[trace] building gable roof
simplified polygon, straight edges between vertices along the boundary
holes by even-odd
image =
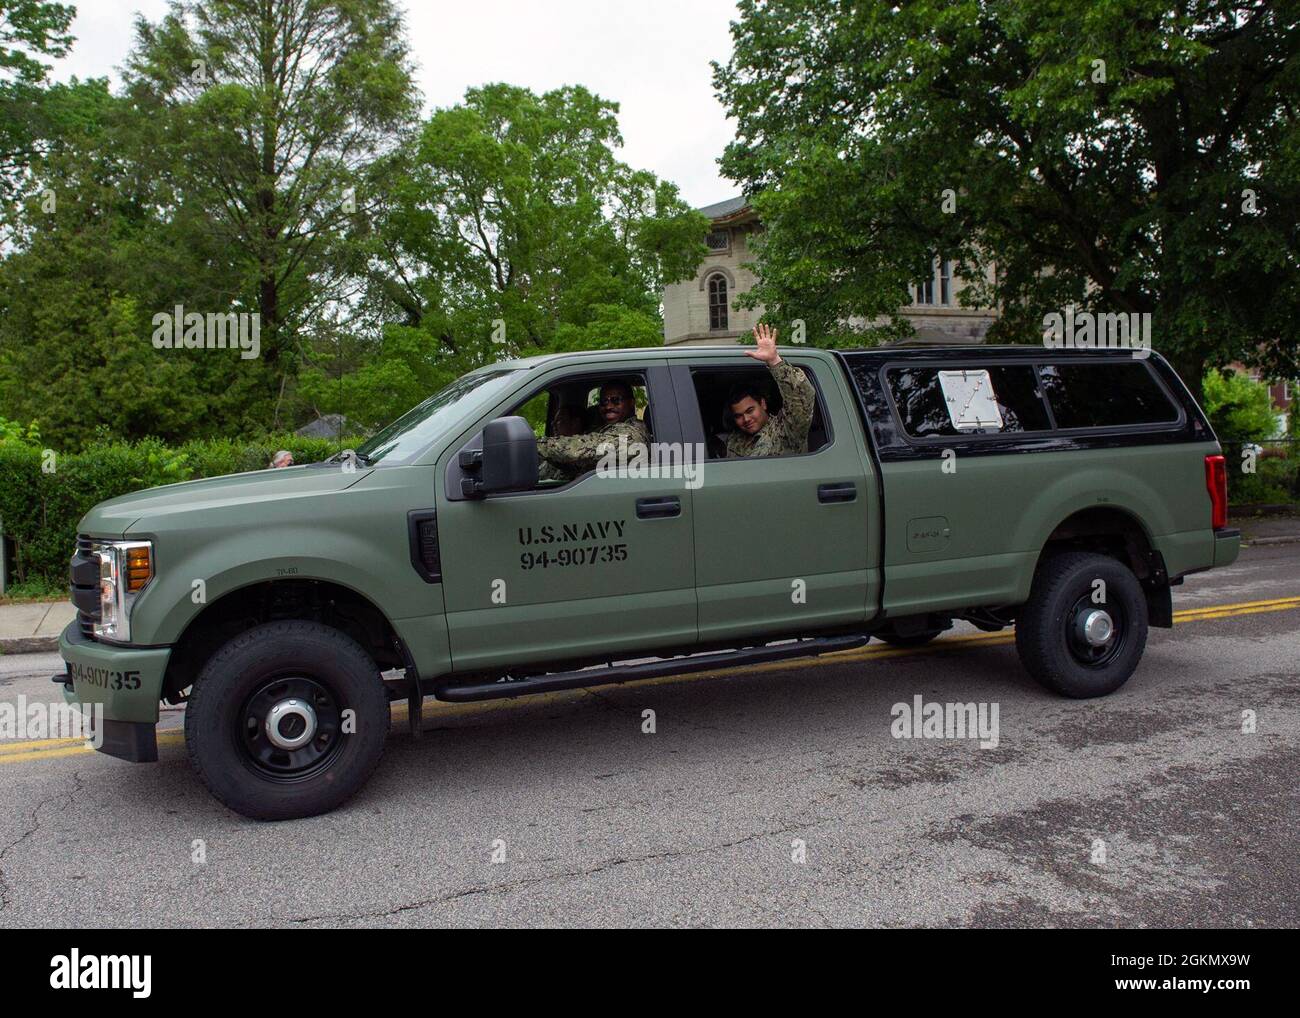
[[[698,209],[700,213],[713,220],[728,219],[743,211],[748,210],[749,204],[747,199],[741,195]]]

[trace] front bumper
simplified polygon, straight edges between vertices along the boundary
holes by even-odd
[[[169,647],[147,648],[118,646],[93,640],[83,634],[74,621],[68,625],[60,636],[59,649],[73,688],[70,699],[85,704],[102,704],[106,720],[157,723],[164,676],[171,651]]]
[[[1214,551],[1213,564],[1215,568],[1229,565],[1236,561],[1239,555],[1241,547],[1241,530],[1233,528],[1214,530]]]
[[[72,704],[103,705],[104,737],[100,751],[124,759],[140,762],[156,760],[155,728],[164,676],[171,651],[169,647],[151,648],[122,647],[93,640],[84,635],[75,621],[65,628],[59,639],[59,651],[66,665],[66,673],[52,678],[62,684],[65,700]]]

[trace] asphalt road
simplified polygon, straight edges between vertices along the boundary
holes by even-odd
[[[672,679],[502,703],[428,708],[423,739],[411,739],[399,709],[381,768],[361,795],[330,816],[278,824],[255,824],[221,808],[192,775],[178,734],[163,737],[158,765],[131,765],[82,750],[0,746],[0,926],[534,926],[551,925],[828,926],[1296,926],[1300,910],[1300,545],[1247,549],[1234,567],[1194,577],[1176,591],[1175,610],[1273,601],[1185,618],[1171,631],[1153,630],[1143,664],[1122,691],[1102,700],[1075,703],[1050,696],[1024,674],[1006,637],[967,641],[974,631],[958,629],[925,651],[900,653],[875,643],[843,660],[759,667],[717,677]],[[898,739],[891,736],[892,707],[924,701],[998,704],[999,745],[985,750],[971,739]],[[0,658],[0,700],[51,699],[57,656]],[[655,734],[642,733],[645,709],[655,711]],[[1243,711],[1254,711],[1256,731],[1243,733]]]

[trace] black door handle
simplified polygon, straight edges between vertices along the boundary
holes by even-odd
[[[636,500],[636,514],[639,519],[671,518],[680,516],[681,510],[680,498],[674,497],[641,498]]]
[[[852,482],[818,484],[818,500],[822,503],[851,502],[856,500],[856,484]]]

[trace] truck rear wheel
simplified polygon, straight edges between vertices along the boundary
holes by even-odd
[[[339,806],[365,783],[382,755],[390,723],[389,703],[376,665],[363,648],[343,632],[309,621],[280,621],[260,625],[232,639],[208,660],[197,678],[187,704],[185,724],[186,742],[192,765],[214,796],[231,809],[255,820],[279,820],[314,816]]]
[[[1109,694],[1123,685],[1135,670],[1145,647],[1148,626],[1147,603],[1138,580],[1122,562],[1096,553],[1068,552],[1051,556],[1040,564],[1033,581],[1029,600],[1018,613],[1015,631],[1017,651],[1026,670],[1048,689],[1071,698],[1089,698]]]

